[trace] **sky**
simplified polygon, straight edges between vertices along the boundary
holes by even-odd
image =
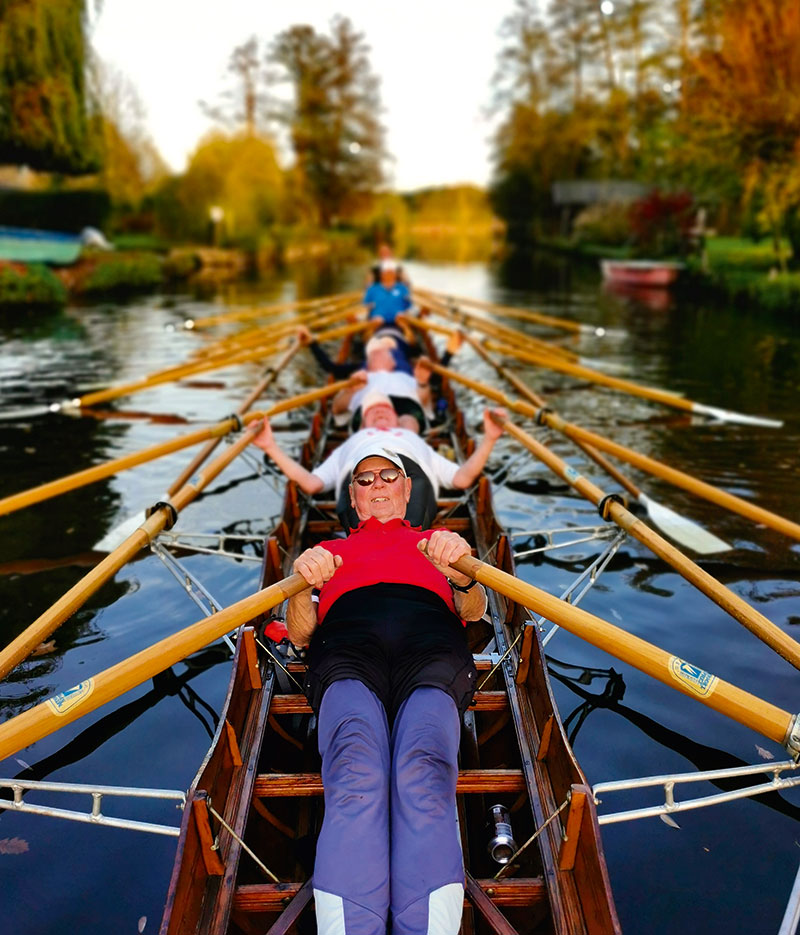
[[[466,182],[486,185],[490,175],[490,138],[494,121],[489,111],[491,77],[495,69],[501,21],[513,8],[513,0],[401,0],[395,3],[360,0],[293,0],[287,4],[268,0],[104,0],[91,28],[92,44],[99,56],[122,72],[135,87],[146,110],[148,129],[159,151],[173,171],[182,171],[192,150],[211,125],[198,106],[200,100],[214,102],[224,82],[231,51],[254,34],[266,42],[286,27],[303,22],[325,33],[335,13],[347,16],[369,45],[372,71],[380,77],[388,151],[394,158],[387,163],[390,184],[400,190]]]

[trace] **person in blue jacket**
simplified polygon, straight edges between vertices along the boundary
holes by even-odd
[[[368,287],[364,295],[363,302],[367,309],[369,319],[379,319],[388,324],[393,324],[397,315],[407,310],[412,306],[410,292],[406,284],[398,280],[397,271],[397,264],[392,260],[382,260],[380,267],[380,281]]]

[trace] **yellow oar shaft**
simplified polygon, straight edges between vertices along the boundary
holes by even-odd
[[[627,510],[623,504],[613,501],[606,501],[603,518],[610,519],[666,562],[703,593],[794,666],[800,670],[800,645],[765,616],[757,611]],[[599,506],[606,495],[604,491],[567,464],[553,452],[526,432],[508,420],[504,420],[503,424],[506,431],[553,471],[594,505]]]
[[[299,574],[294,574],[247,598],[164,639],[144,650],[82,682],[65,693],[57,695],[0,725],[0,760],[45,737],[142,683],[259,615],[267,611],[309,586]]]
[[[713,675],[606,621],[474,558],[467,556],[453,563],[453,567],[550,620],[600,649],[765,736],[783,745],[788,742],[795,716]]]
[[[238,416],[245,415],[277,377],[302,346],[296,341],[277,362],[273,367],[269,368],[263,377],[236,410]],[[221,441],[221,436],[212,439],[202,448],[176,479],[168,489],[168,495],[172,496],[187,482],[214,451]]]
[[[199,443],[210,438],[221,438],[235,427],[235,420],[227,419],[209,428],[196,431],[110,461],[15,494],[0,500],[0,516],[7,514],[90,484],[130,468],[156,459]]]
[[[293,301],[271,306],[242,309],[227,313],[193,320],[192,327],[196,329],[252,319],[267,319],[289,311],[318,306],[322,307],[331,306],[339,303],[352,302],[361,294],[357,292],[352,292],[329,297]]]
[[[172,512],[166,507],[160,507],[132,534],[35,621],[7,647],[0,651],[0,678],[2,678],[53,632],[81,606],[132,557],[166,527]],[[239,438],[200,472],[191,484],[185,484],[169,501],[178,513],[197,497],[251,441],[260,430],[259,422],[265,415],[269,416],[313,403],[350,385],[350,381],[339,381],[320,389],[304,393],[275,405],[266,412],[247,413],[242,419],[249,427]]]
[[[434,363],[433,370],[474,390],[484,396],[513,411],[534,419],[541,416],[543,423],[576,441],[584,442],[600,450],[722,507],[775,530],[800,541],[800,525],[788,519],[719,489],[694,477],[567,421],[555,414],[539,408],[527,402],[511,400],[505,393]]]
[[[518,309],[511,308],[475,299],[463,297],[453,297],[440,293],[429,292],[428,290],[418,290],[422,295],[434,297],[442,303],[454,302],[460,305],[466,305],[502,314],[514,313],[511,317],[523,318],[529,321],[580,334],[584,329],[580,323],[570,320],[537,312],[529,311],[522,312]]]
[[[428,300],[423,304],[441,315],[459,323],[463,323],[499,340],[521,345],[532,352],[548,357],[552,356],[572,362],[578,362],[579,358],[577,354],[565,348],[523,333],[517,330],[461,309],[457,310],[443,305],[435,301]]]
[[[557,359],[526,349],[516,348],[504,343],[490,340],[486,345],[491,349],[542,368],[577,377],[602,386],[663,404],[684,411],[692,412],[694,407],[692,402],[673,393],[612,376],[582,365]]]

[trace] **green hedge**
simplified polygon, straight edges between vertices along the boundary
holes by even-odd
[[[68,298],[66,288],[55,274],[45,266],[35,264],[24,268],[0,264],[0,306],[63,306]]]
[[[76,285],[77,292],[84,295],[91,294],[142,290],[160,286],[164,279],[163,263],[159,256],[151,254],[139,254],[135,255],[104,258]]]

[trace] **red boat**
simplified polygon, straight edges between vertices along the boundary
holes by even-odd
[[[646,260],[617,260],[605,259],[600,261],[603,279],[614,284],[653,287],[668,287],[676,280],[684,265],[678,262]]]

